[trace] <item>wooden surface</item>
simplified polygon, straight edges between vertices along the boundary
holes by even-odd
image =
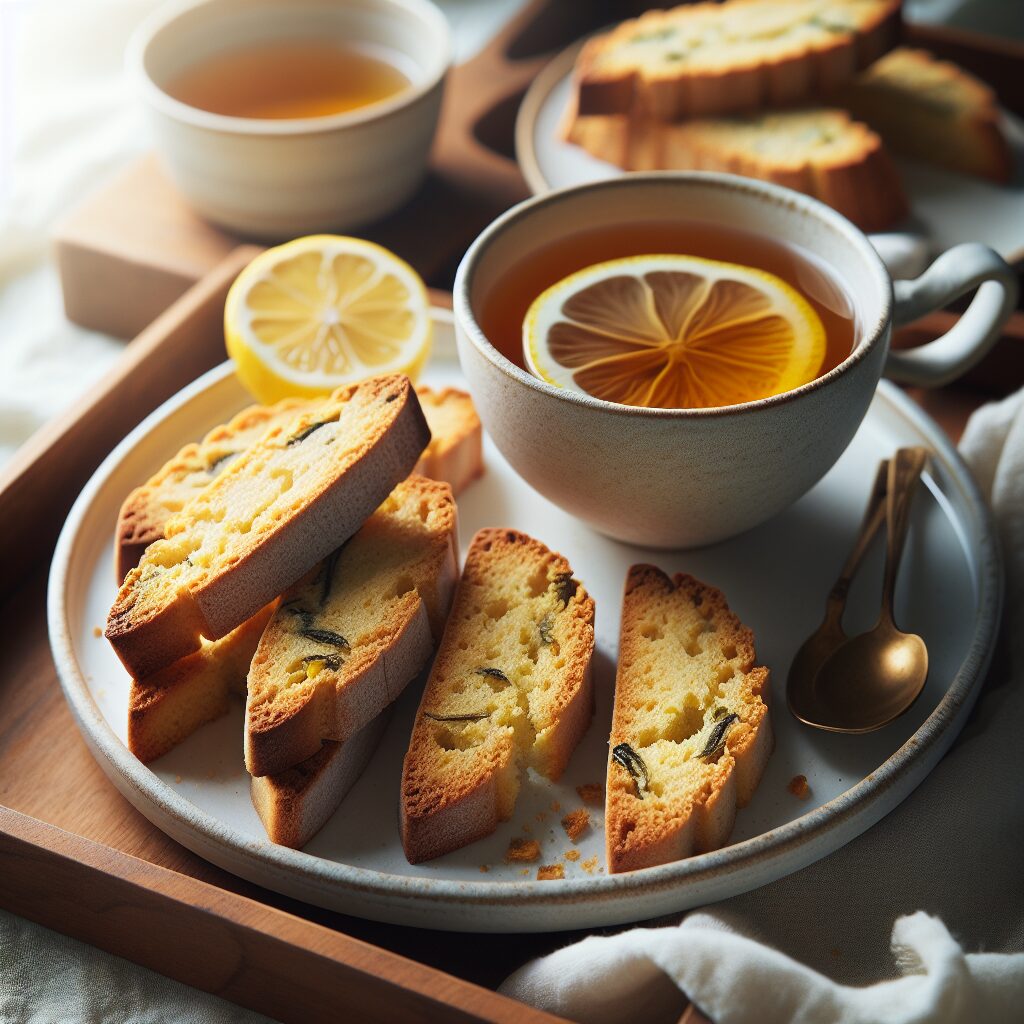
[[[552,1020],[488,992],[519,965],[581,935],[476,936],[418,931],[356,920],[272,894],[202,861],[155,829],[110,786],[77,732],[56,680],[45,629],[45,579],[55,534],[82,483],[121,436],[162,400],[223,358],[220,310],[229,281],[253,251],[235,251],[236,241],[197,220],[147,158],[104,187],[62,226],[56,245],[69,316],[127,338],[141,330],[117,369],[75,408],[40,432],[0,474],[0,568],[8,585],[0,602],[0,633],[5,669],[0,681],[0,904],[192,984],[286,1020],[337,1019],[339,1004],[354,1007],[362,1020]],[[492,217],[527,193],[511,153],[511,128],[519,96],[548,55],[589,29],[646,5],[537,0],[475,60],[453,71],[429,178],[408,208],[365,233],[401,253],[433,284],[447,283],[465,246]],[[962,387],[915,396],[955,439],[977,404],[1020,383],[1024,322],[1019,316],[995,351]],[[914,29],[914,40],[1002,82],[1004,103],[1024,111],[1024,81],[1012,46],[965,47],[962,35]],[[956,313],[940,313],[902,334],[900,343],[912,345],[943,331]],[[691,1006],[679,1024],[699,1024],[707,1019]],[[148,329],[141,329],[179,295],[179,301]]]
[[[183,874],[116,851],[5,808],[0,808],[0,894],[8,910],[47,923],[57,919],[63,932],[284,1022],[355,1020],[388,1024],[395,1021],[483,1021],[536,1024],[561,1020],[330,929]]]

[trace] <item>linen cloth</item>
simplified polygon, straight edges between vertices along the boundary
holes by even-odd
[[[1007,571],[1005,626],[1010,668],[991,673],[972,716],[953,748],[914,793],[870,830],[834,854],[789,877],[686,917],[680,925],[590,938],[524,966],[500,986],[503,993],[586,1024],[614,1024],[642,1019],[648,1024],[677,1020],[681,989],[718,1024],[909,1024],[915,1022],[1017,1024],[1024,1019],[1024,747],[1019,740],[1024,717],[1024,478],[1024,388],[1003,401],[982,407],[971,417],[960,447],[996,517]]]
[[[84,195],[149,145],[121,67],[124,44],[134,27],[158,0],[0,0],[0,465],[34,431],[112,366],[123,350],[122,342],[70,325],[62,316],[58,279],[47,259],[47,233]],[[1020,760],[1010,765],[1004,750],[995,763],[982,756],[993,720],[1021,722],[1021,693],[1008,699],[1009,680],[997,680],[961,741],[938,769],[957,757],[965,771],[984,767],[977,784],[1011,790],[1017,798],[990,835],[973,832],[978,817],[953,815],[947,809],[963,807],[963,793],[932,777],[896,814],[909,814],[920,800],[949,805],[915,845],[933,844],[939,874],[904,870],[874,849],[901,849],[909,837],[885,821],[851,847],[785,881],[689,918],[676,931],[697,952],[676,970],[684,988],[698,996],[719,1024],[768,1016],[730,1017],[748,992],[761,1010],[767,989],[791,978],[817,992],[816,1017],[790,1015],[776,1019],[827,1020],[839,997],[811,970],[857,985],[895,974],[888,936],[895,913],[923,908],[939,915],[968,951],[1022,948],[1020,871],[1010,877],[1005,859],[988,860],[987,846],[1022,851]],[[69,1021],[96,1024],[155,1024],[174,1021],[256,1024],[267,1019],[0,911],[0,1023],[13,1024]],[[1001,988],[1008,960],[970,954],[962,960],[941,924],[915,918],[898,928],[897,940],[929,966],[926,979],[949,981],[945,990],[921,985],[916,974],[879,993],[965,993],[961,1019],[1000,1020],[998,1005],[965,1001],[1003,991],[1024,1006],[1019,989]],[[659,1020],[666,1006],[681,1006],[680,990],[663,969],[631,939],[631,972],[646,985],[618,989],[624,1001],[616,1003],[591,970],[585,982],[608,1003],[605,1018],[587,1016],[597,1008],[580,1000],[581,987],[544,984],[544,965],[519,972],[506,989],[529,1001],[562,1000],[563,1013],[583,1019]],[[1012,451],[1024,448],[1024,422],[1012,403],[978,413],[963,444],[993,500],[1009,550],[1024,551],[1022,517],[1005,511],[1024,508],[1024,473],[1001,457],[1000,437]],[[1021,29],[1017,4],[994,0],[914,0],[912,15],[1010,34]],[[466,59],[524,0],[438,0],[453,24],[457,59]],[[749,967],[769,983],[728,989],[727,979],[699,952],[713,936],[715,942],[746,941]],[[866,875],[877,888],[839,898],[845,878]],[[610,950],[607,973],[622,960],[614,940],[592,939],[596,947]],[[877,1008],[876,1020],[897,1019],[867,994],[858,1006]],[[1013,664],[1019,692],[1022,661],[1019,642]],[[1016,621],[1022,607],[1018,571]],[[927,812],[910,820],[927,826]],[[771,946],[737,938],[741,932]],[[940,867],[950,850],[956,862]]]

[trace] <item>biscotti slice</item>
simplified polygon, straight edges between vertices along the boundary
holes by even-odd
[[[668,11],[652,11],[586,43],[578,59],[574,76],[582,114],[637,114],[666,121],[717,116],[803,102],[843,83],[895,45],[899,29],[900,0],[728,0],[724,3],[686,4]]]
[[[132,681],[129,697],[128,728],[127,739],[129,750],[145,763],[151,762],[179,744],[201,726],[227,713],[232,695],[244,697],[249,666],[263,631],[274,609],[272,603],[220,640],[202,642],[201,649],[148,677]]]
[[[670,578],[654,566],[640,565],[630,568],[625,588],[606,791],[606,834],[608,871],[621,872],[668,862],[722,846],[731,834],[736,808],[749,802],[760,780],[773,743],[768,711],[769,673],[765,667],[755,667],[754,636],[730,610],[721,592],[687,575]]]
[[[567,560],[526,535],[507,529],[484,529],[473,538],[448,623],[417,714],[403,768],[401,803],[401,833],[406,856],[412,864],[428,860],[466,845],[494,831],[498,821],[510,818],[520,786],[520,771],[528,765],[549,779],[558,779],[586,729],[593,711],[591,664],[594,642],[594,602],[574,578]]]
[[[429,431],[410,383],[405,376],[388,375],[340,388],[323,404],[269,430],[166,523],[165,538],[152,544],[122,585],[107,621],[106,636],[132,676],[142,678],[199,649],[201,637],[217,640],[249,618],[348,538],[411,470],[429,439]]]
[[[959,171],[1004,183],[1011,178],[1013,167],[1011,152],[1000,122],[1000,115],[996,96],[988,86],[954,64],[938,60],[925,51],[898,48],[885,56],[837,93],[835,100],[878,132],[894,152]]]
[[[392,709],[388,708],[343,743],[326,741],[318,752],[298,765],[278,774],[252,778],[250,787],[252,801],[271,841],[277,844],[299,849],[306,845],[332,816],[354,784],[358,781],[370,760],[390,719]]]
[[[483,473],[482,440],[482,427],[470,395],[458,389],[448,387],[438,391],[422,385],[416,388],[418,397],[432,435],[431,439],[414,472],[432,479],[448,482],[456,496]]]
[[[282,596],[281,605],[264,632],[249,671],[245,737],[245,766],[253,776],[279,773],[314,755],[325,740],[346,741],[394,701],[425,664],[442,632],[457,577],[456,508],[449,485],[415,476],[401,483],[349,541]]]
[[[288,399],[270,407],[254,405],[242,411],[230,421],[213,429],[200,442],[187,445],[144,484],[131,492],[121,506],[116,529],[116,567],[118,583],[123,581],[129,571],[137,565],[147,547],[163,537],[167,521],[210,483],[218,474],[276,424],[291,421],[297,414],[318,404],[306,400]]]
[[[148,545],[163,537],[167,520],[203,489],[218,473],[273,426],[319,404],[309,400],[287,399],[271,407],[251,406],[228,422],[212,430],[199,444],[188,444],[143,485],[132,491],[122,504],[117,523],[116,571],[119,583],[136,566]],[[414,472],[450,483],[456,495],[483,472],[481,424],[469,394],[454,387],[436,391],[426,386],[417,386],[416,391],[432,437]]]
[[[866,232],[884,230],[906,215],[909,206],[898,174],[878,135],[839,109],[810,108],[743,117],[698,120],[669,125],[646,119],[606,116],[577,117],[568,125],[567,138],[598,158],[630,170],[713,170],[738,174],[790,187],[827,203]]]

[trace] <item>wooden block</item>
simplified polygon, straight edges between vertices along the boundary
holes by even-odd
[[[240,244],[239,240],[209,225],[194,213],[162,172],[153,154],[136,162],[87,199],[58,226],[53,239],[67,318],[79,325],[126,339],[136,336],[161,313]]]

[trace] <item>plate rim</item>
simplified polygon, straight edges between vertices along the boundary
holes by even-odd
[[[742,891],[767,883],[824,856],[864,831],[901,802],[927,776],[960,731],[991,661],[1002,606],[1003,570],[992,515],[960,455],[935,422],[892,384],[882,381],[878,394],[932,447],[935,471],[960,491],[967,516],[955,515],[954,523],[969,530],[968,552],[975,556],[971,572],[979,591],[970,645],[941,700],[917,730],[871,774],[836,797],[790,822],[723,848],[667,864],[618,875],[601,874],[553,882],[461,880],[404,876],[341,863],[276,845],[236,829],[191,803],[130,754],[101,712],[75,659],[69,608],[74,580],[71,570],[82,527],[98,492],[124,459],[160,423],[232,374],[228,362],[213,368],[169,398],[132,430],[95,470],[72,507],[55,548],[48,585],[47,612],[51,649],[61,685],[83,737],[106,774],[127,797],[130,789],[146,806],[130,801],[156,825],[195,852],[237,874],[253,871],[259,884],[283,890],[313,903],[326,886],[336,908],[372,919],[409,924],[409,917],[442,904],[470,915],[431,922],[429,927],[465,931],[529,931],[580,928],[579,916],[552,913],[571,904],[597,908],[587,919],[592,925],[643,919],[622,911],[622,904],[642,894],[648,905],[653,894],[677,893],[706,884],[712,891],[748,872],[752,877]],[[512,912],[511,919],[473,917],[473,908]],[[844,838],[838,845],[820,849],[828,832],[838,829]],[[356,899],[357,907],[339,905],[339,896]],[[450,325],[450,313],[442,310],[437,322]],[[394,901],[412,901],[414,907],[393,908]],[[788,858],[799,863],[777,869]],[[545,920],[531,920],[531,914],[546,915]]]
[[[523,96],[516,114],[514,129],[514,146],[517,164],[532,194],[539,195],[555,191],[554,187],[547,181],[540,164],[535,143],[535,129],[540,112],[550,94],[565,78],[571,71],[577,55],[586,43],[586,38],[573,43],[553,56],[532,81]],[[1024,262],[1024,242],[1003,257],[1009,265],[1016,267]],[[1003,118],[1011,116],[1005,109],[1001,108]],[[1024,130],[1024,122],[1018,121],[1019,126]],[[632,173],[621,169],[623,175]]]

